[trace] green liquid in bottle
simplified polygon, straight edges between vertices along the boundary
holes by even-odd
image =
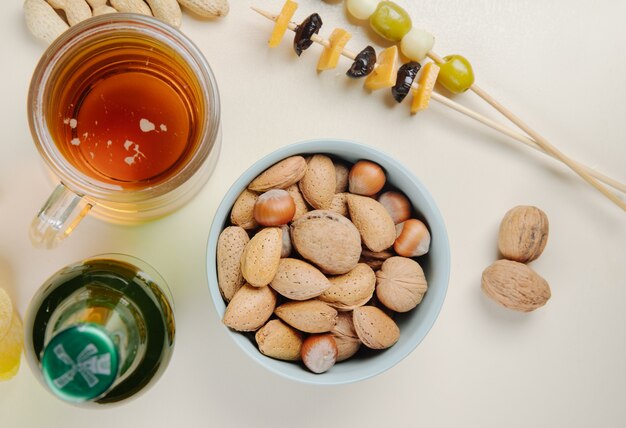
[[[158,274],[138,260],[125,255],[107,255],[83,261],[60,270],[43,285],[31,302],[26,323],[26,353],[31,367],[50,390],[62,399],[75,403],[91,403],[104,404],[115,403],[133,396],[157,379],[169,362],[173,348],[175,328],[171,303],[163,288],[165,284]]]

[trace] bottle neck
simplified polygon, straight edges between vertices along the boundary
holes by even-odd
[[[41,364],[47,384],[55,394],[68,401],[84,401],[95,400],[126,378],[133,370],[143,356],[145,348],[142,344],[141,335],[143,321],[133,304],[126,299],[122,293],[94,282],[85,286],[67,297],[54,311],[47,326]],[[47,362],[51,368],[47,369]]]

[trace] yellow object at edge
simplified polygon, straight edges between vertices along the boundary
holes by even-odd
[[[22,321],[16,311],[15,313],[14,311],[11,325],[7,333],[0,341],[0,381],[12,378],[17,372],[19,368],[24,341]]]

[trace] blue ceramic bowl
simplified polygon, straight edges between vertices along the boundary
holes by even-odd
[[[327,139],[307,141],[280,148],[258,161],[242,174],[227,192],[216,212],[210,231],[207,252],[207,268],[209,289],[218,315],[222,319],[226,307],[218,287],[216,264],[216,251],[218,238],[222,230],[229,225],[230,211],[237,197],[253,179],[273,164],[292,155],[327,154],[353,163],[361,159],[371,160],[386,169],[388,183],[406,194],[421,219],[428,225],[431,235],[430,253],[417,259],[424,270],[428,284],[428,290],[419,306],[408,313],[398,314],[395,318],[401,332],[399,341],[392,347],[384,351],[360,351],[357,356],[337,364],[326,373],[316,374],[309,372],[302,364],[281,361],[264,356],[257,348],[252,335],[246,335],[224,327],[235,342],[244,352],[266,369],[293,380],[313,384],[342,384],[354,382],[375,376],[394,366],[413,351],[427,334],[437,318],[444,301],[448,285],[450,268],[450,250],[444,221],[433,199],[425,187],[410,171],[397,161],[377,149],[353,142]]]

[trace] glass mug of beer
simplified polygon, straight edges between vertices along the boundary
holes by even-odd
[[[179,31],[152,17],[122,13],[98,16],[72,27],[51,44],[35,69],[28,96],[29,124],[35,144],[46,164],[59,183],[32,223],[30,233],[33,245],[52,248],[71,233],[83,217],[89,213],[107,221],[124,224],[133,224],[161,217],[179,208],[193,197],[207,181],[216,164],[221,144],[219,95],[215,78],[206,60],[196,46]]]

